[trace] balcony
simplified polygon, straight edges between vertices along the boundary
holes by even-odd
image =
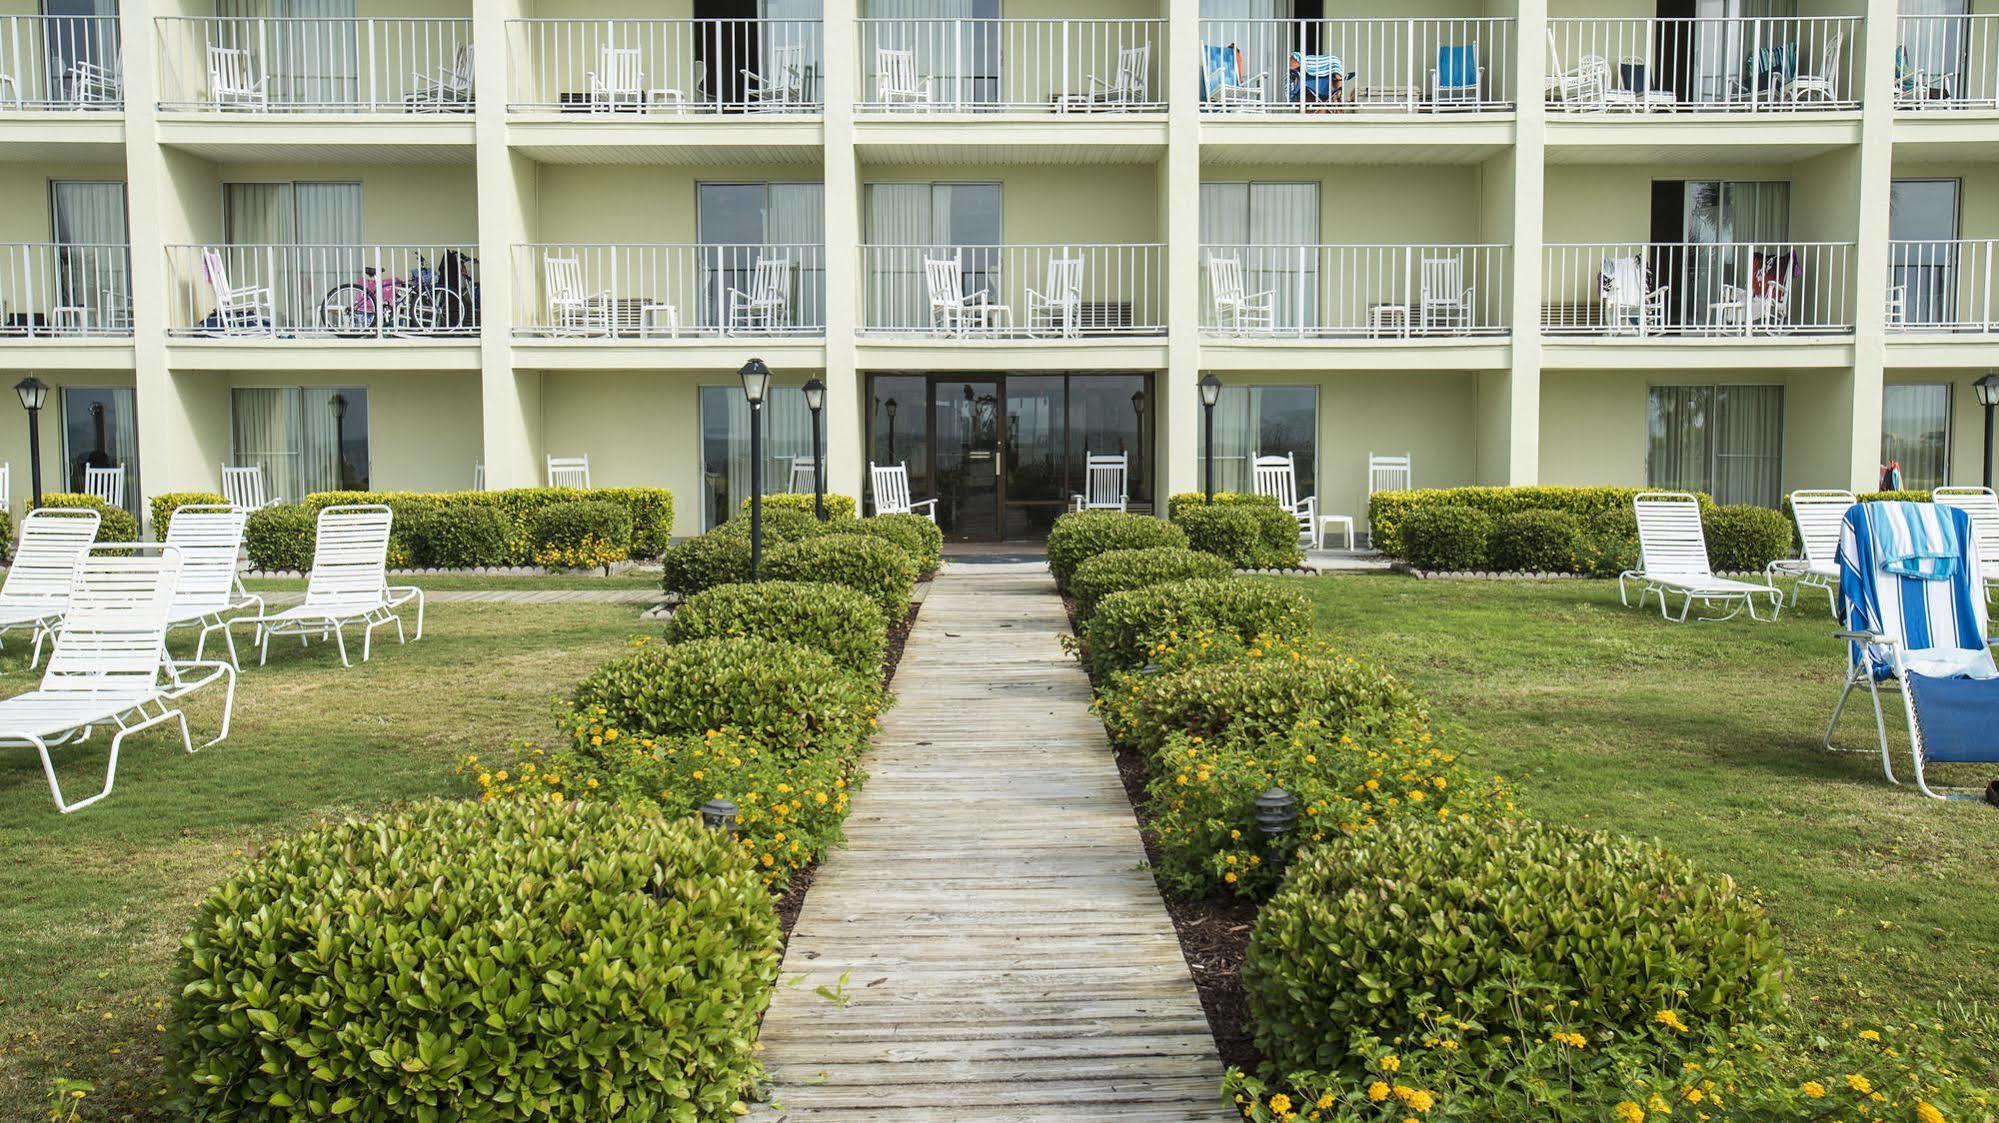
[[[1509,18],[1374,18],[1366,19],[1203,19],[1200,38],[1203,114],[1247,113],[1266,114],[1499,112],[1513,109],[1512,36],[1514,21]]]
[[[1999,109],[1999,14],[1961,15],[1904,15],[1899,18],[1894,84],[1896,108],[1913,110]]]
[[[971,341],[1016,340],[1074,341],[1083,339],[1164,336],[1167,322],[1165,246],[1154,244],[1014,245],[862,245],[863,334],[887,338],[942,339]]]
[[[169,283],[167,332],[170,337],[227,340],[399,341],[425,339],[476,340],[481,317],[473,247],[464,245],[339,245],[244,244],[166,246]]]
[[[1889,244],[1890,265],[1885,322],[1887,332],[1917,336],[1958,336],[1999,332],[1999,305],[1995,305],[1995,268],[1999,268],[1999,240],[1894,241]]]
[[[163,17],[156,20],[160,41],[160,109],[170,113],[365,115],[469,115],[473,108],[472,20],[415,17],[410,19]]]
[[[819,21],[754,19],[524,19],[508,21],[512,77],[507,109],[515,113],[666,115],[742,113],[818,114],[822,109],[822,33]]]
[[[1502,245],[1203,245],[1204,282],[1201,332],[1212,339],[1350,340],[1466,339],[1473,337],[1502,337],[1509,334],[1510,247]]]
[[[96,337],[129,337],[132,333],[129,247],[122,245],[0,243],[0,339],[74,339]]]
[[[1558,244],[1546,246],[1541,330],[1551,336],[1710,339],[1787,338],[1849,334],[1853,331],[1852,243],[1796,242]]]
[[[518,339],[698,340],[728,338],[811,338],[825,335],[825,270],[822,244],[697,245],[693,244],[537,244],[515,245],[513,263],[516,299],[513,334]]]
[[[1151,19],[861,19],[858,27],[856,71],[860,78],[856,111],[865,114],[958,113],[1080,114],[1163,112],[1165,108],[1164,65],[1165,21]]]
[[[0,15],[0,111],[115,111],[124,108],[119,23],[117,16],[64,16]]]
[[[1862,92],[1855,60],[1862,43],[1859,17],[1785,17],[1781,18],[1552,18],[1545,97],[1557,112],[1597,114],[1755,114],[1855,110]]]

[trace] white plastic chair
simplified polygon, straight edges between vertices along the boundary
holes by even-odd
[[[220,632],[225,640],[230,666],[240,666],[228,621],[231,614],[253,609],[260,616],[264,609],[263,598],[246,592],[236,570],[250,508],[226,504],[200,504],[180,506],[172,513],[164,542],[180,551],[181,574],[169,614],[168,627],[195,626],[199,628],[195,659],[202,659],[209,634]]]
[[[210,45],[207,49],[207,63],[211,104],[216,110],[237,109],[265,110],[269,108],[267,75],[256,74],[253,60],[248,50]]]
[[[281,502],[280,498],[267,496],[262,466],[233,467],[224,464],[221,468],[221,489],[229,504],[240,511],[251,512]]]
[[[466,43],[458,47],[451,67],[431,73],[411,73],[412,92],[406,97],[406,104],[417,109],[439,109],[471,106],[474,96],[475,54],[474,44]]]
[[[268,336],[274,334],[274,296],[268,285],[247,285],[238,287],[231,284],[221,251],[210,246],[202,251],[204,278],[211,288],[215,299],[215,320],[224,336]]]
[[[551,326],[556,334],[566,336],[607,335],[611,332],[612,295],[609,289],[586,292],[580,259],[573,256],[559,257],[544,251],[545,286]]]
[[[1052,258],[1049,263],[1045,292],[1026,288],[1028,304],[1028,330],[1031,335],[1040,330],[1057,331],[1063,338],[1079,335],[1082,288],[1085,264],[1083,258]]]
[[[1287,453],[1283,455],[1261,455],[1252,460],[1252,489],[1255,494],[1272,498],[1298,522],[1300,538],[1317,543],[1320,528],[1315,496],[1299,497],[1296,479],[1295,454]]]
[[[1756,600],[1768,596],[1773,619],[1782,606],[1782,591],[1772,586],[1719,577],[1712,572],[1705,541],[1699,502],[1693,494],[1681,492],[1645,492],[1634,499],[1641,555],[1639,568],[1619,574],[1620,601],[1628,606],[1627,580],[1641,581],[1641,610],[1650,596],[1657,594],[1662,618],[1684,623],[1692,604],[1733,606],[1726,616],[1699,618],[1703,620],[1727,620],[1745,610],[1756,620]],[[1678,616],[1669,613],[1668,594],[1684,597]]]
[[[876,53],[876,68],[877,102],[889,108],[926,108],[935,100],[931,78],[917,76],[914,52],[907,50],[878,49]]]
[[[69,813],[105,798],[112,790],[123,740],[131,734],[169,722],[177,723],[185,751],[196,752],[184,712],[172,703],[219,678],[227,682],[220,733],[202,748],[227,738],[233,709],[235,668],[220,662],[172,662],[166,657],[165,636],[184,561],[176,547],[145,544],[118,544],[92,548],[77,563],[67,599],[66,619],[38,689],[0,701],[0,745],[35,748],[59,812]],[[110,740],[105,783],[98,793],[70,803],[62,793],[49,750],[86,741],[98,726],[117,728]],[[188,672],[206,670],[208,674],[190,680]]]
[[[589,458],[586,454],[579,457],[569,457],[547,456],[545,466],[548,487],[591,488]]]
[[[1108,81],[1094,74],[1088,76],[1090,101],[1092,105],[1130,106],[1149,103],[1149,73],[1151,45],[1148,41],[1140,46],[1119,48],[1116,73]]]
[[[745,82],[745,100],[752,110],[779,110],[803,104],[805,100],[805,66],[803,45],[774,46],[765,51],[767,74],[746,68],[739,70]]]
[[[989,290],[981,289],[969,295],[964,292],[962,268],[957,259],[924,259],[932,330],[938,333],[963,335],[968,329],[992,330],[997,328],[1001,320],[1011,320],[1011,310],[1007,305],[993,303]]]
[[[1072,495],[1071,510],[1076,511],[1101,510],[1126,511],[1128,502],[1128,462],[1125,453],[1111,454],[1086,454],[1084,492]]]
[[[1932,502],[1964,511],[1970,519],[1977,545],[1981,571],[1988,599],[1999,589],[1999,499],[1992,490],[1981,486],[1950,486],[1933,489]]]
[[[623,48],[606,45],[601,48],[598,69],[586,72],[588,87],[588,104],[591,112],[637,111],[645,106],[645,97],[639,49]]]
[[[122,509],[125,505],[125,470],[122,465],[110,467],[86,467],[84,481],[85,494],[92,496],[112,507]]]
[[[1462,257],[1454,254],[1446,256],[1425,256],[1420,263],[1421,290],[1418,311],[1419,332],[1427,334],[1433,331],[1466,332],[1473,326],[1476,297],[1476,287],[1464,284],[1464,265]]]
[[[792,262],[787,258],[768,258],[759,256],[754,264],[748,292],[730,287],[727,292],[729,332],[754,331],[760,327],[767,332],[777,332],[788,325]]]
[[[1273,326],[1275,289],[1245,295],[1242,269],[1238,257],[1210,255],[1208,261],[1210,292],[1217,326],[1228,328],[1234,335],[1242,335],[1248,330],[1270,330]]]
[[[870,462],[869,467],[874,510],[876,515],[921,513],[935,523],[937,499],[912,502],[906,462],[889,465],[880,465]]]
[[[816,464],[810,456],[791,458],[787,491],[794,494],[810,494],[815,491],[816,475]]]
[[[101,522],[101,514],[94,509],[48,507],[30,511],[22,519],[9,568],[0,589],[0,635],[19,627],[32,628],[35,648],[31,666],[38,664],[44,640],[59,630],[78,561],[94,540]]]
[[[251,623],[257,626],[261,665],[266,661],[271,637],[296,634],[304,647],[310,637],[334,638],[344,666],[351,666],[344,640],[344,627],[350,623],[363,625],[363,662],[371,657],[372,631],[392,623],[397,629],[399,643],[406,642],[400,609],[414,601],[417,613],[415,639],[423,638],[424,597],[420,588],[387,585],[387,556],[393,513],[384,505],[338,505],[324,508],[317,517],[314,555],[303,604],[280,611],[235,618],[231,623]]]
[[[1766,581],[1774,584],[1774,579],[1783,576],[1796,577],[1790,604],[1796,605],[1803,590],[1807,587],[1821,589],[1826,593],[1833,613],[1837,616],[1837,594],[1839,575],[1837,548],[1846,513],[1857,500],[1852,492],[1837,489],[1793,490],[1788,499],[1801,544],[1800,558],[1772,560],[1765,568]],[[1992,512],[1999,520],[1999,505]]]

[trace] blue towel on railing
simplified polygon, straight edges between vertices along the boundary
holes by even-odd
[[[1437,53],[1438,87],[1445,89],[1464,89],[1475,88],[1479,83],[1479,57],[1477,44],[1439,46]]]
[[[1881,505],[1869,523],[1872,548],[1881,568],[1892,575],[1929,581],[1948,580],[1957,575],[1961,549],[1956,523],[1949,516],[1948,509],[1932,504],[1896,503]]]

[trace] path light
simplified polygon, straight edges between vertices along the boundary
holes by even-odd
[[[48,386],[30,374],[15,385],[15,390],[28,417],[29,454],[33,504],[38,508],[42,502],[42,475],[39,439],[39,414],[46,402]]]
[[[1210,371],[1198,383],[1205,421],[1205,500],[1212,506],[1214,499],[1214,412],[1222,386],[1221,379]]]
[[[1255,802],[1255,813],[1257,829],[1266,836],[1275,836],[1287,833],[1294,827],[1297,817],[1297,800],[1282,788],[1272,788],[1258,797]]]
[[[704,827],[713,830],[725,831],[732,836],[736,833],[739,808],[734,802],[719,797],[708,801],[701,806],[700,811]]]
[[[751,554],[749,575],[752,582],[759,579],[762,539],[762,408],[771,378],[771,371],[760,358],[752,358],[738,371],[750,412],[751,444]]]
[[[1153,676],[1162,672],[1163,668],[1155,662],[1148,662],[1138,669],[1139,674],[1147,676]]]
[[[1978,403],[1984,408],[1984,440],[1983,485],[1988,488],[1992,487],[1993,478],[1994,428],[1994,408],[1999,405],[1999,372],[1989,372],[1973,384]]]
[[[816,377],[804,383],[803,392],[810,415],[812,445],[814,489],[814,508],[817,519],[823,522],[827,519],[824,501],[823,457],[822,446],[821,413],[824,404],[826,387],[822,381]]]

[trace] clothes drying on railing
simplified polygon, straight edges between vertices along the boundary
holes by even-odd
[[[1793,280],[1802,279],[1804,266],[1796,253],[1787,251],[1768,254],[1757,252],[1751,255],[1750,292],[1752,296],[1781,298]]]
[[[1758,49],[1748,56],[1746,69],[1752,74],[1750,89],[1753,96],[1781,94],[1784,87],[1796,78],[1798,66],[1798,49],[1795,41]]]
[[[1343,93],[1348,74],[1340,58],[1331,54],[1307,54],[1293,51],[1289,56],[1286,99],[1293,104],[1326,103],[1343,100]]]
[[[1647,266],[1637,254],[1615,258],[1605,258],[1600,266],[1599,295],[1606,302],[1627,305],[1638,305],[1651,288],[1647,278]]]

